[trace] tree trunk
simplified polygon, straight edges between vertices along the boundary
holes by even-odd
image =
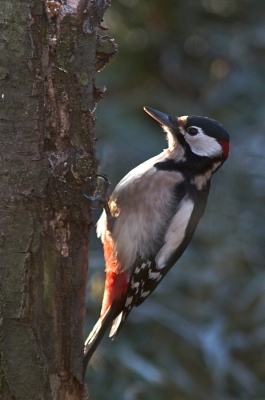
[[[0,43],[1,49],[0,72],[0,235],[0,399],[82,399],[86,397],[86,391],[83,385],[83,327],[85,315],[85,297],[88,255],[89,231],[91,220],[90,204],[82,195],[82,191],[88,195],[92,194],[95,183],[96,164],[94,156],[94,143],[95,106],[102,94],[100,90],[95,88],[96,60],[99,68],[116,52],[111,38],[101,37],[99,54],[97,52],[98,32],[104,12],[109,4],[107,0],[68,0],[63,2],[2,0],[0,18]],[[104,52],[101,41],[106,40],[113,48]]]

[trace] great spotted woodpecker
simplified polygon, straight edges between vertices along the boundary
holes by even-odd
[[[183,253],[189,243],[204,212],[210,187],[210,180],[213,173],[217,171],[228,157],[230,145],[229,136],[225,129],[214,120],[205,117],[195,116],[174,117],[153,109],[145,107],[144,110],[161,125],[167,135],[168,148],[158,155],[141,164],[126,175],[115,188],[109,200],[108,205],[97,223],[97,233],[103,244],[106,267],[105,289],[100,317],[85,343],[84,369],[108,327],[112,324],[109,337],[114,338],[121,328],[132,308],[139,305],[150,295]]]

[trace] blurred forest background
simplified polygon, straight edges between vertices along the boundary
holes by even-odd
[[[139,309],[135,308],[115,341],[105,337],[89,367],[86,378],[89,385],[91,400],[239,400],[265,400],[265,138],[265,1],[257,0],[113,0],[104,22],[110,28],[106,33],[114,37],[120,51],[98,76],[97,86],[107,85],[107,91],[97,110],[98,157],[101,171],[107,173],[113,187],[134,166],[166,148],[164,135],[159,125],[142,111],[144,105],[174,115],[198,114],[217,119],[231,134],[231,151],[229,159],[213,178],[207,210],[188,249],[157,289]],[[104,264],[101,245],[92,228],[86,334],[98,318],[104,281]]]

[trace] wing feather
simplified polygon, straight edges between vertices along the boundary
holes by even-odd
[[[203,190],[199,191],[194,187],[189,187],[187,192],[188,200],[186,196],[180,204],[172,223],[169,225],[165,235],[165,240],[164,244],[158,253],[158,260],[163,258],[163,263],[157,264],[157,257],[151,256],[147,258],[138,257],[137,261],[135,262],[128,289],[118,324],[116,322],[111,331],[113,339],[116,336],[134,306],[139,306],[155,289],[167,273],[182,255],[190,241],[198,224],[198,223],[204,212],[206,206],[209,190],[209,185]],[[178,222],[180,225],[181,235],[178,231]],[[165,250],[169,250],[167,257]],[[174,239],[174,232],[176,235],[176,239]]]

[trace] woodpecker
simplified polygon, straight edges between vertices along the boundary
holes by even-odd
[[[199,116],[189,116],[175,117],[145,106],[144,110],[161,125],[167,136],[168,148],[158,155],[141,164],[126,175],[115,188],[97,224],[97,235],[102,239],[106,268],[106,278],[101,313],[98,321],[91,332],[85,343],[84,369],[102,337],[111,324],[109,337],[113,338],[117,335],[133,307],[138,306],[152,293],[166,274],[178,260],[186,249],[205,210],[210,187],[211,175],[216,172],[228,157],[230,148],[229,136],[226,130],[215,120]]]

